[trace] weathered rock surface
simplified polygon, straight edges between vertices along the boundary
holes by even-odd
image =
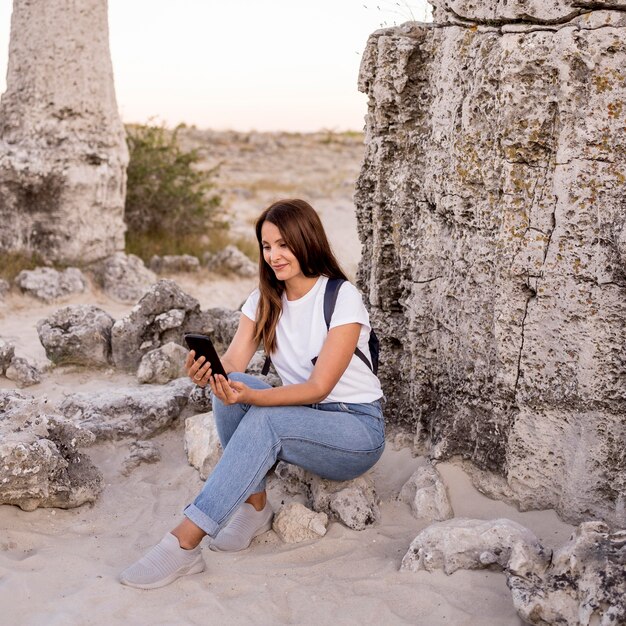
[[[103,487],[102,476],[86,455],[79,453],[78,449],[93,442],[94,437],[91,433],[72,424],[57,415],[42,401],[11,391],[0,390],[0,504],[13,504],[29,512],[40,506],[49,507],[72,508],[87,502],[94,502]]]
[[[313,511],[301,504],[296,502],[292,502],[282,507],[279,512],[275,515],[273,522],[273,529],[284,543],[297,543],[313,539],[317,539],[325,535],[327,530],[328,518],[326,514]]]
[[[366,474],[350,481],[333,481],[322,478],[297,466],[280,461],[275,469],[275,473],[293,493],[304,493],[312,509],[317,512],[325,512],[330,518],[339,520],[345,525],[355,530],[363,530],[377,521],[380,517],[379,502],[372,481]]]
[[[256,276],[258,272],[258,266],[240,250],[235,245],[227,245],[224,249],[213,255],[207,253],[203,259],[208,269],[217,272],[231,272],[241,276],[248,277]]]
[[[10,342],[0,338],[0,374],[4,375],[7,368],[10,364],[13,358],[15,353],[15,349],[14,345]]]
[[[430,465],[418,468],[401,489],[399,496],[400,500],[410,504],[413,515],[417,518],[424,518],[431,521],[441,521],[451,519],[454,515],[443,480],[435,467]]]
[[[237,310],[234,310],[222,307],[214,307],[205,312],[206,317],[210,320],[211,326],[211,338],[218,352],[222,353],[227,349],[235,334],[240,320],[241,312]]]
[[[85,0],[79,3],[69,3],[64,0],[14,0],[13,7],[6,91],[0,102],[0,250],[23,250],[39,253],[46,261],[85,262],[96,260],[124,247],[123,213],[128,155],[123,128],[117,109],[108,41],[107,0]]]
[[[201,478],[205,481],[221,457],[223,451],[220,442],[212,412],[190,416],[185,421],[184,447],[190,464],[198,470]]]
[[[209,386],[202,388],[194,383],[189,395],[187,409],[196,414],[209,412],[212,408],[211,391]]]
[[[10,290],[10,283],[4,279],[0,279],[0,301],[4,300],[5,296],[7,295]]]
[[[257,376],[271,385],[275,387],[282,385],[282,381],[276,372],[272,364],[270,364],[270,369],[267,374],[263,377],[262,372],[265,361],[265,355],[263,351],[258,351],[253,356],[246,370],[247,373]]]
[[[137,467],[141,464],[146,463],[150,464],[160,461],[161,457],[160,450],[154,442],[146,441],[136,441],[131,444],[130,449],[130,453],[128,457],[124,462],[122,473],[127,476]]]
[[[84,392],[69,395],[59,406],[59,411],[69,420],[94,434],[98,440],[117,439],[128,437],[139,439],[149,438],[168,428],[179,416],[187,404],[190,391],[193,384],[187,379],[179,379],[162,386],[154,385],[91,393]]]
[[[163,346],[147,353],[143,356],[136,375],[140,383],[147,383],[164,384],[172,380],[186,376],[185,365],[188,350],[182,346],[173,342],[169,342]]]
[[[23,357],[13,356],[9,364],[6,368],[5,373],[6,378],[16,383],[17,386],[21,388],[31,386],[41,382],[41,373],[38,368]]]
[[[606,626],[626,623],[626,531],[611,533],[605,524],[598,522],[588,522],[580,525],[568,543],[555,551],[548,567],[538,575],[529,576],[526,568],[515,562],[508,563],[507,584],[511,590],[515,607],[520,616],[528,623],[540,625],[559,624],[587,626],[592,623]]]
[[[107,295],[118,301],[126,303],[134,302],[143,296],[146,292],[157,280],[156,275],[146,267],[142,260],[135,255],[118,252],[90,266],[95,281]]]
[[[363,249],[358,281],[369,301],[372,326],[380,331],[383,366],[380,373],[388,402],[386,413],[394,426],[413,431],[437,460],[459,455],[473,462],[478,487],[494,496],[514,500],[522,509],[554,507],[565,520],[578,521],[598,517],[618,526],[626,526],[626,457],[625,386],[626,304],[624,185],[626,178],[626,16],[623,3],[521,2],[437,0],[435,18],[439,25],[413,24],[378,31],[371,36],[361,66],[360,89],[369,95],[365,156],[355,198]]]
[[[150,260],[149,266],[152,271],[158,274],[167,273],[190,272],[197,272],[200,268],[200,263],[198,257],[186,254],[184,255],[163,255],[165,256],[154,255]]]
[[[56,364],[73,364],[87,366],[101,366],[109,364],[111,356],[111,329],[115,320],[107,313],[94,305],[71,305],[60,309],[47,318],[37,323],[37,330],[40,340],[46,351],[47,357]]]
[[[198,301],[182,291],[174,281],[163,279],[151,287],[126,317],[116,321],[112,329],[112,351],[114,364],[121,369],[132,370],[137,367],[143,355],[171,341],[182,344],[184,331],[209,333],[213,330],[206,315],[201,313]]]
[[[25,293],[45,302],[50,302],[68,297],[74,294],[83,292],[87,287],[87,283],[81,271],[77,268],[68,268],[61,272],[49,267],[40,267],[33,270],[23,270],[15,277],[15,284]]]
[[[512,559],[518,568],[531,574],[544,569],[549,561],[550,553],[546,552],[532,532],[517,523],[507,519],[481,520],[460,518],[432,524],[424,529],[415,537],[402,561],[400,570],[411,571],[443,569],[447,575],[459,569],[477,569],[494,566],[504,569]]]

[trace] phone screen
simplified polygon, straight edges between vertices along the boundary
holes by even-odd
[[[205,335],[193,333],[188,333],[184,335],[185,342],[189,348],[195,352],[195,358],[203,356],[210,362],[213,375],[218,374],[228,378],[215,348],[210,338]]]

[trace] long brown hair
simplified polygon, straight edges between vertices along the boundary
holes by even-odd
[[[333,253],[318,214],[307,202],[299,199],[288,199],[275,202],[262,212],[255,224],[256,234],[259,246],[259,283],[260,297],[257,309],[257,320],[255,330],[255,341],[262,341],[266,354],[270,354],[276,350],[276,327],[282,311],[282,298],[285,288],[284,282],[277,279],[274,272],[264,259],[261,230],[264,222],[268,221],[278,227],[285,242],[298,261],[302,272],[306,277],[327,276],[331,278],[341,278],[347,280]]]

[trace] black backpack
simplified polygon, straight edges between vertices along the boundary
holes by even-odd
[[[341,278],[329,278],[326,285],[324,297],[324,317],[327,328],[327,332],[330,328],[330,324],[335,307],[340,287],[346,281]],[[354,354],[361,359],[374,374],[377,374],[378,369],[380,344],[378,338],[373,330],[371,330],[368,343],[370,355],[370,359],[357,347]],[[270,357],[266,356],[265,362],[262,371],[262,375],[267,375],[270,365]],[[317,356],[310,360],[315,364],[317,360]]]

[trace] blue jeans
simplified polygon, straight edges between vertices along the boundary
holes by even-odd
[[[213,538],[237,509],[250,495],[264,489],[265,476],[278,459],[301,467],[325,478],[341,481],[353,479],[371,468],[381,456],[384,448],[384,420],[380,401],[364,404],[328,403],[300,406],[261,407],[241,404],[225,405],[213,396],[213,411],[217,429],[224,452],[197,498],[184,509],[184,515]],[[256,389],[269,388],[268,384],[253,376],[239,373],[232,373],[228,377]]]

